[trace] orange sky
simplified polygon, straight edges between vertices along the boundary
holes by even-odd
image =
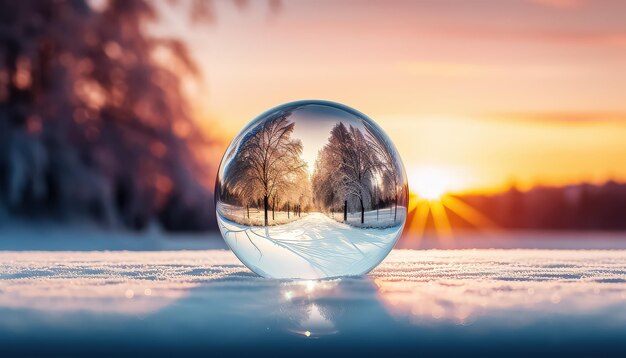
[[[216,22],[211,25],[190,25],[180,10],[167,12],[156,31],[183,37],[200,65],[205,78],[204,87],[194,91],[193,100],[210,130],[221,129],[228,141],[251,119],[265,110],[278,104],[299,99],[324,99],[341,102],[367,114],[381,125],[396,143],[411,177],[418,177],[425,169],[446,179],[446,190],[499,189],[513,181],[525,188],[537,183],[560,184],[584,181],[601,181],[611,178],[626,180],[626,1],[572,0],[411,1],[360,2],[328,1],[284,1],[277,10],[272,10],[268,2],[252,1],[240,9],[232,1],[216,1]]]

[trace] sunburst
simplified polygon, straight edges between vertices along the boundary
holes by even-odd
[[[411,191],[407,227],[413,238],[419,240],[423,237],[430,216],[432,221],[437,238],[449,244],[453,244],[454,236],[453,230],[448,213],[451,212],[458,216],[477,229],[491,231],[496,230],[497,226],[488,217],[458,198],[448,193],[454,186],[455,177],[444,170],[432,168],[424,168],[410,172],[409,178]]]

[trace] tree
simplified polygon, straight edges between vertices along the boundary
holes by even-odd
[[[326,199],[344,197],[344,211],[347,210],[348,199],[353,198],[357,200],[361,211],[361,223],[364,223],[364,216],[366,203],[370,205],[373,176],[376,166],[375,159],[371,154],[367,141],[360,129],[351,125],[347,127],[341,122],[332,128],[328,143],[322,149],[319,154],[314,175],[314,189],[320,189],[320,184],[330,185],[321,196]]]
[[[303,208],[306,210],[312,197],[311,184],[308,171],[306,170],[302,170],[297,172],[294,182],[295,185],[294,190],[289,191],[286,195],[286,200],[294,204],[293,208],[294,212],[294,215],[301,216],[301,212]]]
[[[174,39],[153,37],[146,32],[146,24],[159,20],[155,3],[142,0],[114,0],[95,2],[86,0],[32,1],[0,0],[0,205],[6,205],[13,215],[89,216],[109,225],[119,224],[133,228],[141,228],[157,218],[166,229],[205,229],[211,222],[211,194],[204,181],[212,167],[194,155],[195,150],[210,144],[197,131],[181,92],[180,76],[195,78],[198,72],[182,43]],[[194,17],[203,14],[210,19],[210,14],[196,9],[207,8],[203,2],[193,0]]]
[[[315,164],[313,175],[311,180],[312,192],[316,193],[314,200],[317,206],[323,209],[334,211],[338,208],[336,206],[340,199],[343,203],[343,199],[339,197],[340,195],[334,181],[337,178],[333,176],[334,167],[332,167],[333,161],[330,151],[326,149],[323,149],[319,151]]]
[[[401,170],[399,164],[395,155],[392,143],[386,138],[379,135],[380,131],[375,128],[371,123],[364,122],[368,146],[375,156],[374,164],[376,169],[382,177],[384,186],[393,199],[395,209],[394,212],[394,221],[397,220],[398,197],[402,189],[400,183],[400,178]]]
[[[302,147],[301,141],[291,137],[295,124],[288,119],[291,113],[275,113],[273,117],[266,119],[248,132],[241,141],[228,172],[225,181],[226,187],[232,187],[234,191],[240,193],[241,197],[248,196],[262,200],[264,213],[264,226],[269,224],[268,212],[270,199],[282,196],[286,198],[298,189],[298,179],[306,174],[306,163],[301,159]]]

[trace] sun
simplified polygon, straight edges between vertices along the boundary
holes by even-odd
[[[444,240],[454,239],[452,224],[448,214],[453,213],[474,227],[481,229],[497,230],[498,226],[489,218],[453,194],[462,193],[468,186],[468,174],[459,169],[450,167],[412,167],[407,170],[410,194],[416,199],[410,201],[409,210],[410,219],[407,225],[416,238],[422,238],[430,220],[438,237]]]
[[[418,168],[414,168],[408,172],[409,189],[416,194],[419,198],[431,201],[440,200],[452,187],[454,180],[454,176],[449,172],[441,168],[427,167],[422,167]]]

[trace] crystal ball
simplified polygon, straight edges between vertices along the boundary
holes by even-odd
[[[251,270],[263,277],[286,279],[315,279],[362,275],[376,267],[389,253],[402,233],[406,219],[408,203],[407,179],[403,164],[396,148],[384,131],[370,118],[356,110],[341,104],[325,101],[310,100],[287,103],[271,109],[257,117],[244,127],[230,144],[223,157],[217,175],[215,194],[217,220],[222,236],[235,255]]]

